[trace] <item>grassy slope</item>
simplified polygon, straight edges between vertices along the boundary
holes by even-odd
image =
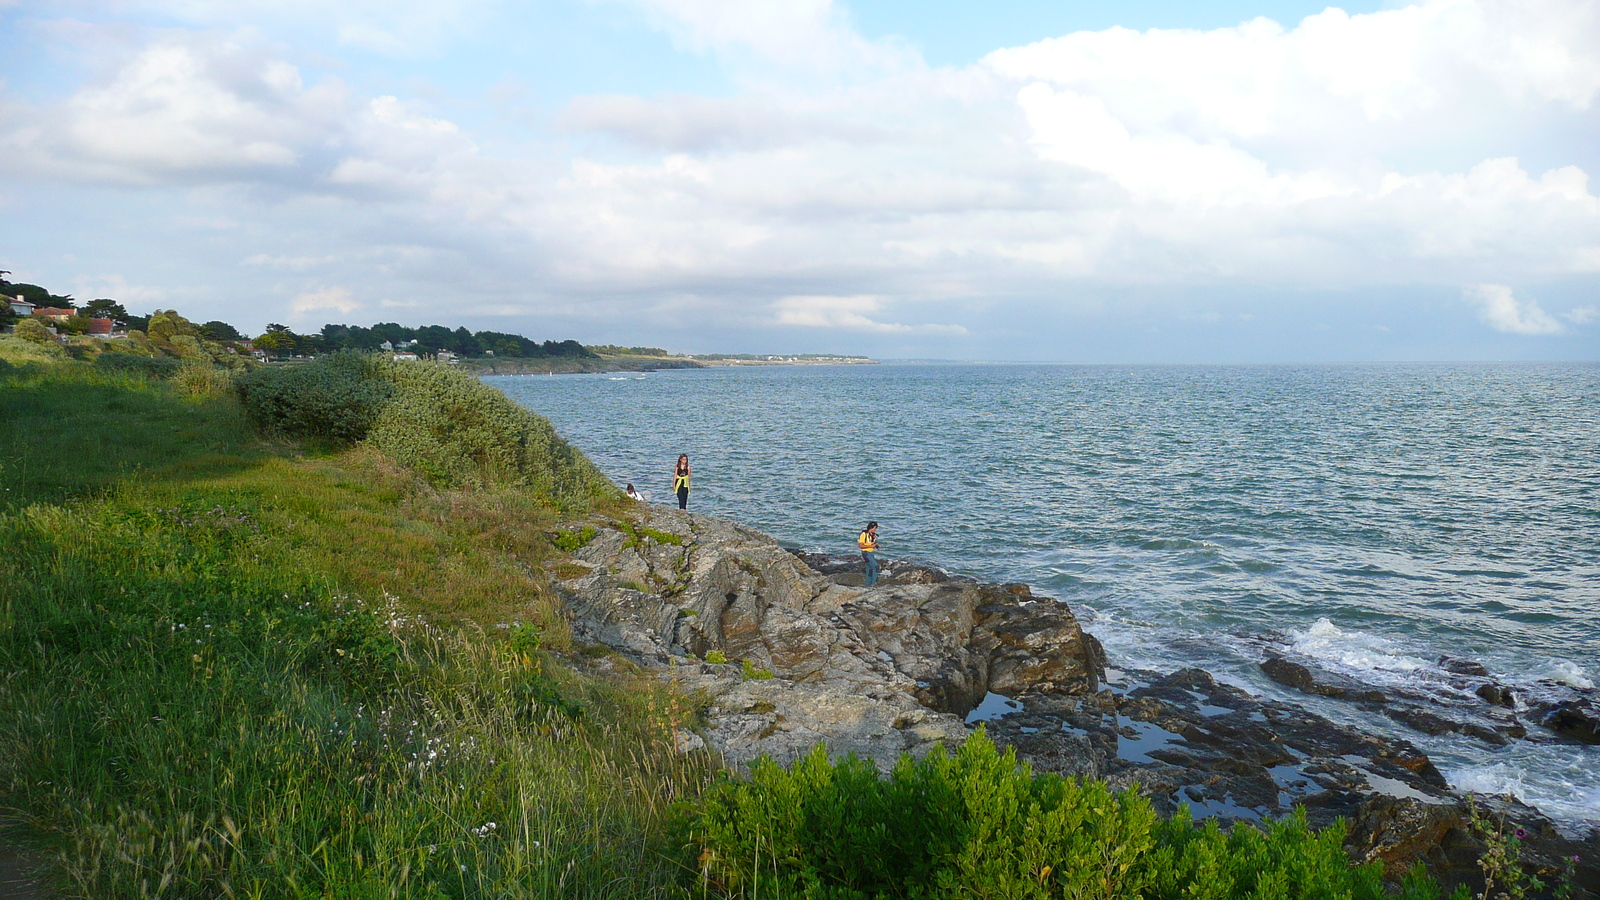
[[[166,386],[61,367],[0,378],[0,460],[6,461],[0,523],[0,726],[0,801],[49,857],[67,894],[97,897],[152,896],[643,896],[672,894],[673,863],[658,851],[668,803],[697,788],[705,776],[670,751],[673,725],[690,715],[681,700],[646,683],[594,684],[572,674],[532,642],[563,650],[569,642],[540,574],[553,515],[518,491],[436,492],[367,452],[307,457],[251,439],[232,399],[184,400]],[[506,642],[495,623],[532,623]]]

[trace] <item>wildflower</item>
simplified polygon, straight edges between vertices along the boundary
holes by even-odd
[[[1527,836],[1525,830],[1521,828],[1517,828],[1515,832],[1515,836],[1519,839],[1525,838]]]

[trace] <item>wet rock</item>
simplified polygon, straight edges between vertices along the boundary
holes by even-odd
[[[1383,704],[1388,702],[1388,698],[1384,692],[1341,675],[1313,669],[1277,656],[1272,656],[1260,664],[1262,671],[1275,681],[1305,693],[1366,703]]]
[[[1454,674],[1478,677],[1488,677],[1490,674],[1487,668],[1480,662],[1449,657],[1440,657],[1439,665],[1441,669]]]
[[[1593,700],[1583,698],[1536,706],[1533,712],[1533,721],[1565,737],[1589,744],[1600,744],[1600,709]]]
[[[1385,714],[1397,721],[1426,734],[1435,735],[1450,733],[1465,734],[1496,746],[1506,746],[1512,737],[1522,737],[1525,733],[1524,729],[1507,727],[1503,731],[1476,723],[1459,721],[1413,706],[1398,706],[1385,709]]]
[[[1491,682],[1479,686],[1474,693],[1481,698],[1492,705],[1514,710],[1516,703],[1514,694],[1511,688]]]

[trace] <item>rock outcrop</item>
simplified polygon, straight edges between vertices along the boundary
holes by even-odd
[[[1256,822],[1303,806],[1314,824],[1348,821],[1352,856],[1381,861],[1395,878],[1422,861],[1449,885],[1474,882],[1481,843],[1471,835],[1464,798],[1454,793],[1429,758],[1410,743],[1333,722],[1294,704],[1255,697],[1194,668],[1168,674],[1108,670],[1104,652],[1064,604],[1017,584],[980,584],[930,566],[891,561],[877,587],[864,588],[857,559],[791,552],[764,534],[719,519],[642,505],[630,521],[598,521],[594,537],[557,569],[576,639],[609,648],[706,698],[704,728],[680,735],[681,748],[708,747],[735,764],[766,754],[789,761],[822,741],[835,755],[853,752],[888,767],[901,755],[959,744],[978,720],[1037,770],[1100,777],[1118,786],[1136,785],[1165,813],[1186,803],[1195,815]],[[1527,734],[1514,713],[1518,699],[1472,660],[1440,661],[1471,710],[1442,708],[1434,698],[1375,687],[1270,653],[1261,668],[1275,681],[1305,693],[1347,702],[1428,733],[1460,732],[1497,745]],[[1524,832],[1529,863],[1548,877],[1576,856],[1579,887],[1600,893],[1600,834],[1581,841],[1564,836],[1535,811],[1506,798],[1490,802],[1496,813]],[[1595,742],[1595,708],[1585,701],[1534,708],[1535,720],[1570,740]]]
[[[590,543],[573,552],[557,588],[571,612],[575,637],[620,651],[639,664],[669,672],[689,689],[703,691],[713,698],[705,740],[728,759],[793,758],[822,740],[838,752],[854,751],[889,766],[905,751],[916,753],[965,739],[962,718],[990,692],[1076,695],[1096,692],[1101,652],[1063,603],[1033,596],[1025,587],[986,585],[904,567],[873,589],[837,583],[764,534],[718,519],[656,507],[641,507],[636,521],[603,523]]]

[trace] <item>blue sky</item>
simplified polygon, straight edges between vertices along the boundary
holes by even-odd
[[[844,351],[891,357],[1137,362],[1600,358],[1600,114],[1600,2],[1453,0],[1330,8],[1304,3],[990,3],[662,0],[463,2],[259,0],[0,0],[8,50],[0,74],[0,268],[80,298],[110,296],[139,311],[167,307],[255,331],[272,321],[310,330],[327,321],[437,323],[693,351]]]

